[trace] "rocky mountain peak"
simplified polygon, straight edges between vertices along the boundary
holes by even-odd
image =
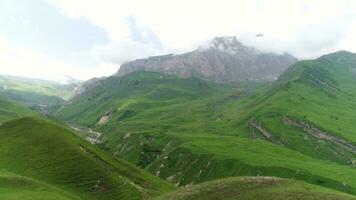
[[[148,71],[155,71],[173,75],[184,77],[196,76],[203,79],[212,80],[218,82],[228,82],[242,80],[274,80],[286,69],[297,61],[297,59],[289,54],[278,55],[271,53],[263,53],[252,47],[246,46],[237,40],[236,36],[224,36],[220,37],[215,37],[205,45],[200,47],[194,51],[178,55],[169,55],[150,57],[146,59],[140,59],[122,64],[117,74],[118,76],[122,76],[132,72],[141,70]]]
[[[212,47],[217,49],[223,51],[231,53],[235,53],[244,45],[237,40],[236,36],[223,36],[221,37],[215,37],[211,42]]]

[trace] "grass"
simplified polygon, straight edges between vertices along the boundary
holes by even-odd
[[[83,140],[64,128],[43,120],[31,118],[24,118],[3,123],[0,127],[0,136],[2,140],[7,142],[1,145],[0,150],[0,168],[3,172],[15,174],[22,177],[46,184],[66,192],[78,199],[142,199],[157,195],[175,189],[173,186],[122,160],[114,158]],[[12,187],[12,189],[4,190],[1,195],[20,199],[28,194],[34,196],[39,195],[46,195],[51,196],[53,191],[32,184],[30,188],[22,187],[24,181],[19,181],[20,187]],[[12,178],[13,184],[17,184],[16,180]]]
[[[238,178],[228,178],[200,184],[188,187],[172,193],[164,195],[155,199],[170,200],[212,200],[216,199],[223,200],[254,200],[258,199],[271,200],[295,200],[299,199],[308,200],[348,200],[355,199],[356,197],[338,192],[336,191],[323,188],[301,182],[271,177],[240,177]]]
[[[3,199],[12,199],[10,200],[19,199],[35,200],[39,199],[60,200],[68,200],[79,199],[64,191],[41,182],[14,174],[5,172],[0,172],[0,182],[1,186],[0,193],[0,198]]]

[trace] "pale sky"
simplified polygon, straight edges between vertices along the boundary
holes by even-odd
[[[279,53],[288,52],[301,59],[314,58],[323,54],[339,50],[347,50],[356,53],[356,0],[16,0],[0,0],[0,74],[15,75],[45,79],[56,80],[66,75],[83,80],[95,77],[111,75],[119,69],[120,64],[134,59],[157,55],[172,53],[180,53],[193,50],[215,36],[234,35],[243,43],[257,48],[263,51]],[[263,37],[255,37],[262,32]]]

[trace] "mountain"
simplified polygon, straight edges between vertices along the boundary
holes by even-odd
[[[161,56],[150,57],[146,59],[140,59],[122,64],[117,74],[119,76],[123,76],[132,72],[140,70],[162,72],[166,74],[176,75],[182,77],[189,77],[194,76],[218,82],[229,82],[241,80],[274,80],[289,66],[297,62],[296,58],[286,53],[279,55],[271,53],[264,53],[252,47],[248,47],[239,42],[235,37],[215,37],[209,44],[199,48],[194,51],[178,55],[173,55],[173,54]]]
[[[268,200],[296,200],[300,199],[307,200],[327,200],[325,199],[334,200],[351,200],[356,198],[351,195],[347,195],[336,191],[323,188],[297,181],[272,177],[235,177],[208,182],[185,188],[156,198],[156,200],[212,200],[216,199],[223,200],[255,200],[259,199]]]
[[[3,123],[0,127],[0,137],[3,142],[0,148],[0,181],[1,185],[0,192],[0,197],[4,197],[4,199],[146,199],[151,196],[155,196],[174,189],[175,187],[124,161],[119,159],[113,158],[103,151],[81,139],[73,133],[67,129],[50,122],[34,118],[22,118]]]

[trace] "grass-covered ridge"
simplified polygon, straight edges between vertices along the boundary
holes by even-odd
[[[25,177],[26,181],[19,181],[19,189],[10,184],[11,190],[3,191],[2,195],[11,197],[11,195],[15,195],[12,190],[18,190],[18,198],[14,199],[20,199],[22,192],[28,192],[35,196],[37,191],[40,198],[42,193],[37,190],[43,190],[45,196],[47,184],[50,188],[55,188],[53,192],[60,191],[71,198],[78,199],[142,199],[157,195],[174,189],[174,187],[134,166],[124,161],[114,158],[83,140],[64,128],[43,120],[31,118],[24,118],[3,123],[0,127],[0,137],[3,142],[0,148],[0,167],[3,173],[16,174],[15,176]],[[35,180],[31,182],[42,183],[35,185],[26,180]],[[25,184],[29,184],[33,189],[24,187]],[[9,182],[16,182],[16,177],[14,177]],[[0,177],[0,181],[4,179]]]
[[[338,192],[336,191],[323,188],[301,182],[271,177],[242,177],[238,178],[228,178],[200,184],[188,187],[172,193],[164,195],[161,197],[155,199],[160,200],[211,200],[215,199],[224,200],[254,200],[258,199],[269,200],[296,200],[300,199],[307,200],[349,200],[356,199],[356,197]]]

